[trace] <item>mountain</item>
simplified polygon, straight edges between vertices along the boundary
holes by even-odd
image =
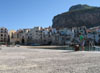
[[[53,18],[53,23],[52,27],[55,28],[63,28],[68,27],[68,28],[72,27],[76,27],[85,26],[88,28],[96,26],[99,26],[100,24],[100,7],[96,7],[85,5],[79,5],[81,4],[73,6],[69,9],[69,11],[58,15]]]
[[[70,11],[81,10],[85,9],[89,9],[94,8],[93,6],[83,5],[80,4],[73,6],[68,10]]]

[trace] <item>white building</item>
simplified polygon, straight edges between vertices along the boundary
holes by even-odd
[[[42,28],[40,27],[35,27],[31,29],[30,30],[27,34],[28,39],[27,37],[28,42],[26,43],[30,44],[34,44],[32,45],[37,44],[41,44],[42,42]]]
[[[98,27],[93,27],[95,28],[91,28],[87,30],[88,34],[87,33],[87,38],[93,39],[95,42],[100,44],[100,28]]]

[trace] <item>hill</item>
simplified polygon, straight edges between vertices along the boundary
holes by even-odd
[[[52,27],[55,28],[63,28],[68,27],[68,28],[72,27],[76,27],[85,26],[88,28],[96,26],[99,26],[100,24],[100,7],[96,7],[85,5],[74,5],[76,6],[72,6],[69,10],[69,11],[58,15],[53,18],[53,23]]]

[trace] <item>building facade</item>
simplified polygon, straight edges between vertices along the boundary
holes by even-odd
[[[80,27],[66,28],[59,29],[56,29],[51,27],[45,28],[40,27],[36,27],[29,29],[22,29],[15,31],[11,31],[10,34],[10,42],[14,43],[15,44],[31,45],[37,45],[35,44],[44,45],[64,45],[71,44],[71,42],[74,43],[74,41],[77,42],[79,42],[79,36],[80,32],[86,39],[92,39],[96,41],[98,44],[100,41],[100,28],[93,28],[87,29],[85,26]],[[5,34],[2,33],[1,37],[3,36],[3,40],[5,37],[2,35],[4,35],[7,36],[7,33],[3,33]],[[0,32],[4,31],[8,31],[5,29],[1,29]],[[88,33],[87,31],[88,30]]]
[[[7,44],[8,42],[8,29],[3,27],[1,27],[0,30],[0,44]]]

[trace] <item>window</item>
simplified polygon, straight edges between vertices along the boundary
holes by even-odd
[[[3,34],[0,35],[3,36]]]
[[[3,36],[6,37],[6,34]]]
[[[6,41],[6,38],[4,38],[4,41]]]
[[[1,32],[2,34],[3,30],[1,27]]]
[[[6,33],[7,33],[6,29],[5,32]]]

